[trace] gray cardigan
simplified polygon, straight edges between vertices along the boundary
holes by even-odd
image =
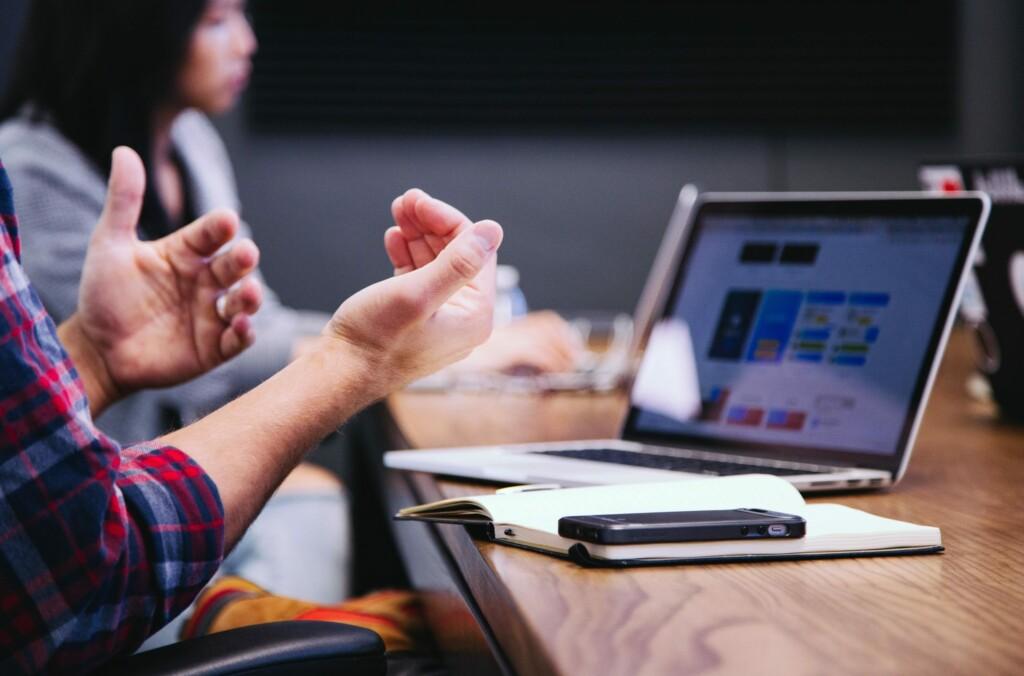
[[[107,182],[81,152],[50,124],[29,122],[26,116],[0,124],[0,156],[12,182],[22,244],[23,265],[51,315],[59,323],[75,311],[83,262],[91,232],[102,210]],[[163,433],[161,410],[168,407],[178,410],[187,423],[262,381],[286,364],[296,337],[318,333],[328,318],[325,314],[287,309],[264,283],[264,305],[255,318],[256,343],[236,359],[191,382],[169,389],[140,392],[110,408],[98,421],[99,428],[125,443],[154,438]],[[231,165],[221,140],[206,116],[190,110],[176,120],[171,133],[173,142],[187,168],[189,193],[197,214],[224,207],[239,210],[239,201]],[[249,229],[243,222],[242,235],[249,236]]]

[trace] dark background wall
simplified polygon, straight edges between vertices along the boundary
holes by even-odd
[[[1014,0],[959,0],[956,4],[953,74],[955,97],[952,123],[940,128],[801,129],[663,125],[655,129],[547,127],[510,129],[481,127],[339,127],[318,131],[272,131],[254,124],[242,108],[217,121],[234,159],[246,216],[263,250],[263,269],[272,286],[292,305],[330,310],[346,294],[389,273],[380,243],[391,199],[406,187],[419,186],[454,203],[473,217],[498,219],[507,229],[503,260],[520,268],[527,297],[534,307],[616,311],[632,309],[680,185],[688,181],[713,190],[915,189],[917,164],[923,158],[947,155],[1024,152],[1024,8]],[[26,0],[0,0],[0,63],[6,63]]]

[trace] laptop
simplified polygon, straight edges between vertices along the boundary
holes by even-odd
[[[893,486],[905,472],[915,437],[952,322],[967,265],[972,260],[989,212],[988,197],[978,192],[942,197],[913,193],[828,193],[824,194],[704,194],[697,200],[674,262],[670,289],[659,311],[630,394],[630,409],[618,439],[393,452],[384,455],[387,467],[510,483],[602,484],[668,480],[688,476],[766,473],[786,478],[804,492]]]
[[[980,352],[979,367],[988,381],[992,395],[1004,418],[1024,422],[1024,287],[1024,156],[1015,158],[977,158],[925,163],[920,167],[919,178],[923,189],[939,193],[953,194],[966,190],[983,190],[993,201],[992,211],[979,251],[965,285],[961,314],[975,331]]]

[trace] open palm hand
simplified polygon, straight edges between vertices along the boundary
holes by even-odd
[[[238,233],[237,215],[227,211],[213,212],[166,237],[152,242],[139,241],[136,231],[145,185],[145,172],[139,156],[125,147],[114,151],[106,205],[92,237],[84,265],[79,298],[78,323],[105,366],[112,384],[123,392],[145,387],[169,386],[190,379],[234,357],[254,341],[250,318],[260,305],[262,293],[257,281],[247,276],[257,267],[259,249],[249,240],[240,240],[227,250],[219,251]]]

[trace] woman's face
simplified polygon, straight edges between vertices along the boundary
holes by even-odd
[[[258,46],[245,12],[245,0],[208,0],[206,8],[192,34],[184,65],[179,75],[178,86],[179,103],[185,107],[193,107],[210,114],[221,113],[231,108],[247,85],[251,68],[251,58]]]

